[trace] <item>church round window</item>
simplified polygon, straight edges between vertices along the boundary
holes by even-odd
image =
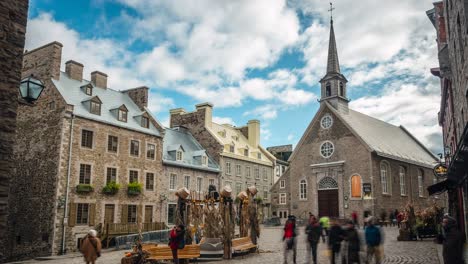
[[[321,155],[325,158],[327,158],[331,157],[334,151],[334,145],[329,141],[325,141],[320,147],[320,151]]]
[[[333,123],[333,120],[331,116],[329,115],[324,115],[326,116],[322,117],[321,122],[321,126],[322,128],[327,129],[331,127]]]

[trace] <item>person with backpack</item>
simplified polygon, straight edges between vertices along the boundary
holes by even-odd
[[[179,264],[178,253],[178,249],[183,249],[185,246],[185,241],[184,237],[185,233],[185,226],[181,224],[182,225],[174,226],[173,228],[170,232],[169,243],[169,245],[171,249],[173,257],[173,263],[175,264]]]
[[[382,260],[382,254],[381,245],[383,242],[383,237],[380,228],[375,225],[375,221],[373,216],[369,216],[367,219],[367,225],[365,231],[365,237],[367,248],[367,254],[366,263],[370,263],[372,258],[375,258],[375,262],[376,264],[380,264]]]
[[[341,243],[345,236],[344,230],[341,227],[338,219],[334,219],[330,222],[332,222],[330,229],[328,233],[328,243],[329,249],[331,252],[331,264],[333,264],[337,263],[336,261],[336,257],[339,256],[341,247]]]
[[[322,228],[320,224],[318,222],[315,216],[311,215],[308,226],[306,228],[307,239],[309,243],[311,254],[308,254],[307,260],[308,258],[308,263],[312,263],[310,262],[310,258],[312,255],[313,263],[317,264],[317,251],[318,243],[319,243],[322,232]]]
[[[296,223],[295,216],[291,215],[290,215],[287,220],[285,224],[284,231],[283,240],[285,245],[284,246],[285,250],[284,251],[284,264],[287,264],[288,256],[289,251],[293,250],[293,263],[296,264],[297,245],[295,237],[296,237]]]
[[[97,231],[92,229],[88,232],[88,233],[81,241],[80,250],[83,254],[84,259],[87,264],[95,264],[97,258],[101,256],[101,242],[97,236]]]

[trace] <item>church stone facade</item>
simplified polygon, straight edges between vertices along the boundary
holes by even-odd
[[[298,144],[289,160],[291,166],[272,187],[272,214],[285,218],[289,213],[301,218],[307,218],[309,211],[315,215],[344,218],[349,217],[353,211],[357,211],[361,221],[365,210],[378,217],[383,211],[388,212],[395,209],[401,210],[409,202],[420,208],[428,205],[435,201],[440,202],[439,198],[429,197],[426,188],[434,182],[432,168],[437,161],[436,157],[402,126],[395,126],[350,109],[348,105],[349,100],[346,94],[346,78],[341,74],[332,21],[331,25],[326,76],[320,80],[321,94],[320,107]]]

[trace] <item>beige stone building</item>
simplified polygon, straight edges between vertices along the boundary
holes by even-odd
[[[346,78],[340,71],[332,21],[331,23],[329,49],[326,75],[320,80],[321,86],[320,107],[299,142],[289,160],[291,166],[272,188],[272,209],[274,214],[284,218],[289,214],[293,214],[300,218],[307,218],[309,212],[319,216],[342,217],[349,217],[353,211],[357,212],[361,221],[365,210],[379,217],[383,211],[388,215],[390,210],[401,210],[409,201],[417,207],[428,206],[436,198],[430,197],[426,189],[435,179],[432,169],[438,160],[433,154],[402,126],[395,126],[348,108]]]
[[[43,93],[33,108],[27,105],[21,106],[18,112],[18,138],[15,157],[18,164],[18,176],[12,185],[13,210],[16,216],[10,232],[14,238],[16,256],[40,256],[75,251],[81,238],[92,228],[99,228],[99,224],[131,224],[139,222],[151,223],[156,221],[160,191],[163,181],[162,150],[164,129],[147,109],[148,87],[141,87],[123,91],[112,90],[107,84],[107,75],[97,71],[91,73],[89,82],[83,75],[83,65],[74,61],[66,61],[65,72],[60,72],[62,44],[54,42],[24,54],[23,77],[33,75],[46,84]]]
[[[238,193],[251,185],[256,185],[258,190],[258,196],[262,198],[264,207],[263,213],[263,217],[271,216],[270,205],[270,191],[273,181],[273,174],[276,158],[260,145],[260,122],[257,120],[250,120],[246,126],[241,127],[237,127],[227,124],[218,124],[212,121],[213,104],[208,103],[197,104],[195,112],[186,112],[183,108],[172,109],[170,112],[170,126],[175,127],[179,126],[187,128],[206,150],[207,153],[220,165],[221,171],[221,176],[218,188],[225,185],[230,185],[235,193]]]

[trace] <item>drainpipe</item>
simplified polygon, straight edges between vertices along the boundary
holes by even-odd
[[[62,238],[61,253],[63,256],[66,252],[65,240],[66,238],[66,226],[68,223],[68,205],[69,187],[71,168],[72,149],[73,137],[74,114],[72,112],[71,117],[70,129],[69,142],[69,153],[67,169],[67,175],[65,191],[66,190],[65,196],[64,215],[62,223]]]

